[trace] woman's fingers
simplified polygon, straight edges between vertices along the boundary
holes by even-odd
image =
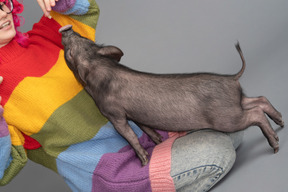
[[[38,3],[43,12],[46,17],[51,18],[50,11],[52,10],[52,6],[53,8],[56,4],[57,3],[55,2],[59,0],[37,0]]]
[[[45,16],[48,16],[48,12],[46,8],[45,4],[43,0],[37,0],[37,1]]]

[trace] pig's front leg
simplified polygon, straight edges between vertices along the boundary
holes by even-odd
[[[111,122],[117,131],[128,141],[135,151],[141,162],[143,166],[147,164],[148,163],[148,159],[147,156],[149,155],[147,151],[143,148],[139,142],[139,141],[137,136],[129,125],[126,119],[110,120]]]
[[[157,132],[153,129],[144,125],[140,124],[141,123],[136,123],[141,129],[143,131],[157,144],[160,144],[162,141],[162,136]]]

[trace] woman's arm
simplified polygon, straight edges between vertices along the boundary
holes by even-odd
[[[6,184],[23,168],[27,161],[27,157],[24,150],[23,146],[12,146],[11,144],[11,140],[10,135],[7,124],[4,118],[3,117],[3,113],[4,111],[2,105],[0,105],[0,186]],[[4,78],[0,77],[0,84],[2,83],[3,79]],[[1,95],[0,97],[0,104],[1,102]]]
[[[59,0],[54,2],[57,5],[51,7],[52,11],[50,13],[53,19],[49,19],[44,16],[33,28],[30,32],[28,32],[30,44],[25,51],[32,53],[33,51],[40,52],[43,48],[45,53],[41,55],[44,61],[40,62],[42,66],[36,75],[34,73],[30,75],[38,78],[38,74],[41,73],[41,78],[46,69],[49,73],[52,66],[66,65],[65,63],[61,63],[63,59],[59,57],[59,52],[61,49],[61,36],[58,30],[61,26],[68,24],[72,24],[82,35],[90,37],[91,39],[95,38],[95,30],[98,18],[99,10],[95,0]],[[13,178],[23,167],[27,161],[27,155],[24,148],[25,140],[22,133],[37,134],[39,127],[34,128],[34,127],[27,128],[26,123],[28,114],[19,116],[15,115],[15,110],[21,114],[23,114],[24,109],[28,107],[26,102],[17,103],[18,107],[13,109],[11,113],[11,108],[16,101],[11,97],[14,96],[26,98],[26,83],[28,78],[23,78],[19,84],[25,87],[16,87],[12,96],[10,95],[4,107],[5,111],[4,116],[9,126],[9,132],[5,121],[1,113],[0,120],[0,185],[4,185],[10,182]],[[28,54],[24,54],[26,65],[31,66],[33,62],[38,66],[39,62],[34,62],[38,59],[39,55],[34,58],[33,54],[27,60]],[[48,78],[49,82],[44,81],[47,85],[51,82],[55,82],[55,78],[59,78],[61,81],[62,76],[56,77],[53,75],[53,80]],[[43,109],[44,119],[49,117],[46,109]],[[38,122],[38,118],[33,116],[29,116],[34,118],[33,121]],[[43,55],[47,54],[50,59],[46,60]],[[59,106],[55,105],[52,111],[55,111]],[[62,102],[66,97],[59,96]],[[17,93],[16,88],[21,91]],[[43,0],[41,2],[47,2],[49,1]],[[7,81],[5,85],[8,86],[8,80]],[[27,95],[31,95],[30,91]],[[51,59],[52,57],[56,59]]]
[[[3,178],[5,169],[8,167],[9,163],[11,148],[11,141],[9,136],[10,136],[6,122],[3,117],[3,110],[4,112],[2,105],[0,105],[0,184],[2,179]],[[3,79],[3,77],[0,77],[0,84],[2,83]],[[2,98],[0,96],[0,103]]]

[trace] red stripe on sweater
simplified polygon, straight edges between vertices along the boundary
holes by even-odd
[[[38,141],[34,139],[29,136],[28,136],[23,133],[22,134],[24,137],[25,141],[24,145],[23,145],[25,149],[32,150],[37,149],[41,147],[41,145]]]
[[[0,86],[0,96],[2,96],[2,105],[4,106],[8,100],[13,91],[22,80],[26,77],[40,77],[44,75],[54,66],[58,59],[60,49],[62,49],[61,40],[61,35],[57,30],[61,27],[55,20],[42,17],[39,23],[35,24],[32,32],[29,32],[30,43],[28,47],[26,48],[21,47],[16,41],[12,41],[7,45],[0,49],[0,57],[1,61],[0,66],[0,75],[4,78],[3,82]]]

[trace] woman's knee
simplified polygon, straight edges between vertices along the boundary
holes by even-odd
[[[236,153],[232,141],[228,135],[223,133],[212,131],[204,130],[206,131],[200,131],[194,132],[176,140],[172,148],[172,156],[171,175],[173,178],[175,186],[177,189],[177,191],[207,191],[225,176],[229,172],[233,165],[235,161],[236,157]]]

